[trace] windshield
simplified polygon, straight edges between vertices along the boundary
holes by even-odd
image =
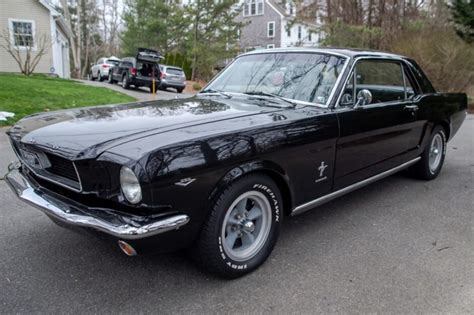
[[[206,89],[229,92],[257,94],[258,92],[269,93],[290,99],[326,105],[337,79],[341,72],[346,59],[342,57],[321,53],[264,53],[242,56],[237,59],[220,75],[213,81],[209,85]]]

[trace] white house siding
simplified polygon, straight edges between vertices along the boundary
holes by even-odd
[[[69,49],[69,45],[67,37],[61,29],[55,24],[54,26],[56,30],[55,41],[53,45],[54,54],[55,58],[54,59],[54,63],[55,73],[59,75],[60,77],[65,78],[70,78],[70,70]]]
[[[288,22],[284,20],[283,25],[281,32],[281,47],[285,48],[290,47],[301,46],[306,47],[310,46],[311,47],[318,46],[321,40],[319,32],[312,32],[310,41],[309,34],[311,29],[307,26],[303,24],[293,23],[295,24],[288,24],[291,25],[290,32],[290,36],[288,36],[287,28]],[[298,38],[298,28],[301,27],[301,39]]]
[[[35,39],[38,43],[38,37],[44,35],[48,36],[48,38],[51,38],[51,28],[50,11],[36,0],[0,0],[0,33],[9,32],[9,19],[29,20],[33,20],[35,25]],[[0,48],[0,72],[19,72],[19,67],[13,58],[2,48]],[[50,68],[54,66],[52,50],[51,47],[42,58],[36,68],[35,72],[40,73],[50,73]]]

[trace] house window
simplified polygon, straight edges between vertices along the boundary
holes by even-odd
[[[301,40],[302,36],[302,27],[300,26],[298,26],[298,40]]]
[[[271,49],[275,48],[275,44],[268,44],[267,47],[267,49]]]
[[[275,22],[273,21],[267,23],[267,37],[274,37],[275,35]]]
[[[287,36],[290,37],[291,37],[291,27],[289,26],[287,26]]]
[[[34,49],[35,42],[34,39],[34,34],[35,28],[34,21],[30,20],[19,20],[9,19],[10,35],[12,43],[15,47],[22,48],[30,48]]]
[[[308,39],[311,43],[312,39],[312,34],[310,31],[308,35]]]
[[[246,16],[263,15],[264,7],[264,0],[245,0],[244,5],[244,11],[243,15]]]
[[[255,49],[255,47],[245,47],[244,52],[248,52],[256,50]]]
[[[289,14],[292,15],[294,14],[294,6],[291,2],[289,5]]]

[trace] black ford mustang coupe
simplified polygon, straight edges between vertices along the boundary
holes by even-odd
[[[197,95],[192,98],[95,107],[36,114],[22,119],[8,133],[19,161],[10,165],[6,180],[19,198],[41,210],[59,225],[98,232],[115,240],[126,254],[134,255],[150,249],[164,251],[189,248],[203,265],[213,272],[228,278],[238,277],[255,269],[267,259],[276,243],[284,216],[302,213],[330,200],[406,168],[427,181],[437,177],[445,160],[446,143],[458,130],[466,116],[467,98],[465,94],[444,94],[436,92],[416,62],[408,58],[386,53],[337,49],[275,49],[249,53],[239,56]]]

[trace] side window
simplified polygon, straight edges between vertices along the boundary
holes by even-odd
[[[403,71],[400,63],[396,62],[390,62],[370,60],[362,60],[356,64],[356,88],[358,93],[359,90],[366,89],[372,93],[372,104],[396,101],[400,101],[405,99],[405,88]]]
[[[395,61],[362,60],[358,62],[345,87],[339,103],[340,106],[353,106],[357,100],[357,95],[362,90],[368,90],[372,95],[372,100],[370,104],[374,104],[399,101],[403,101],[415,95],[415,90],[410,81],[407,77],[402,66],[399,62]]]

